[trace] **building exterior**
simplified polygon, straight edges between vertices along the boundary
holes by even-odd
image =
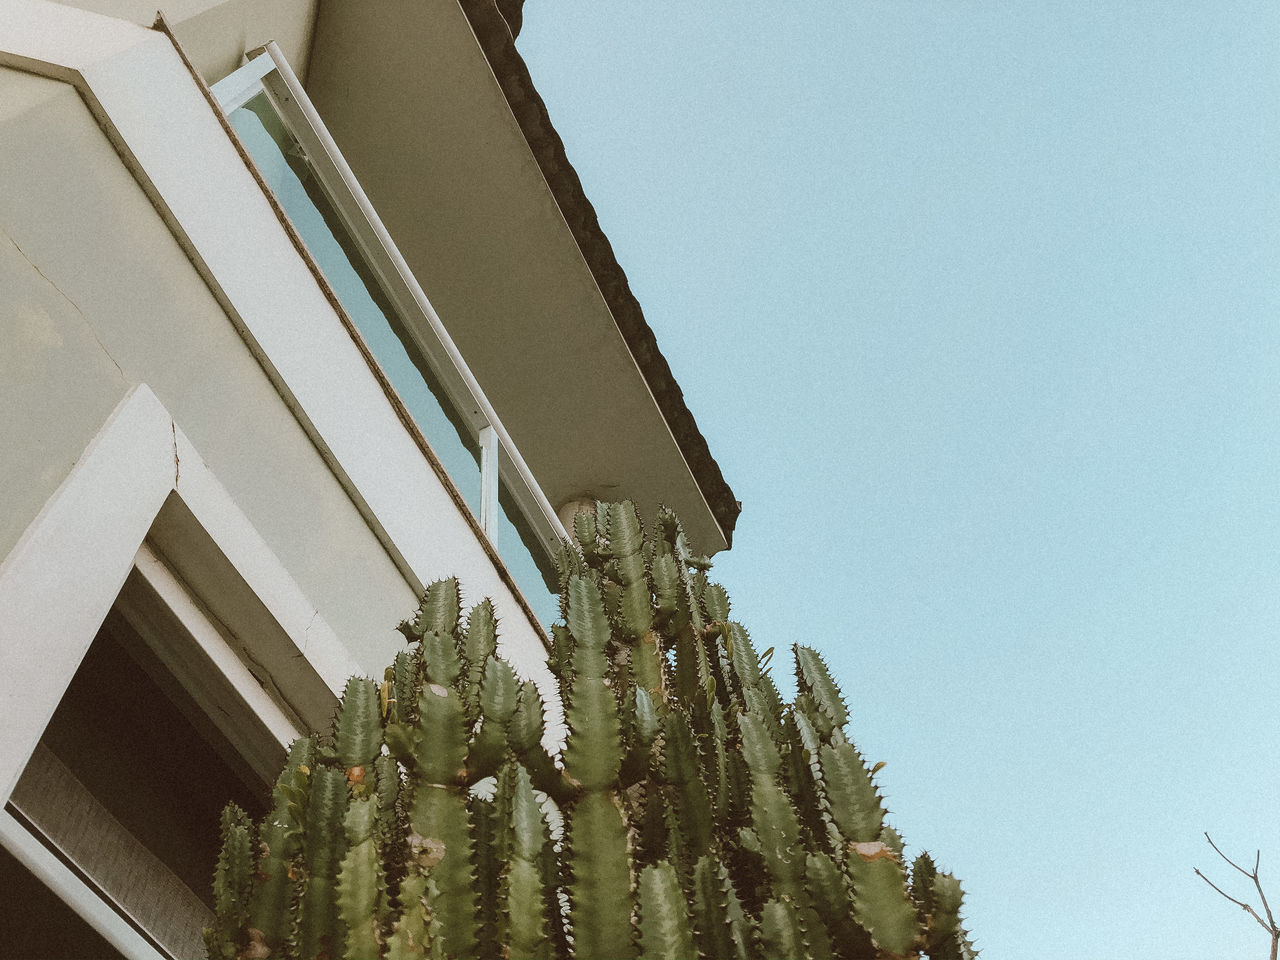
[[[5,904],[0,940],[15,956],[75,956],[184,957],[198,954],[217,811],[230,795],[252,807],[296,733],[325,724],[348,674],[377,675],[403,643],[395,628],[430,580],[458,575],[466,603],[493,598],[508,659],[544,686],[546,629],[557,610],[548,585],[551,555],[577,505],[597,497],[675,506],[699,550],[727,549],[738,509],[656,345],[515,49],[520,3],[509,0],[179,0],[159,18],[143,0],[0,0],[0,750],[0,898]]]

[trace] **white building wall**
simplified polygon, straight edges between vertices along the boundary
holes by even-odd
[[[503,651],[521,673],[539,683],[550,708],[548,740],[564,731],[540,633],[456,493],[440,477],[353,340],[168,36],[146,28],[138,3],[102,1],[124,21],[41,0],[0,0],[0,593],[0,803],[9,798],[108,610],[162,625],[146,643],[203,710],[240,725],[228,707],[243,703],[277,741],[306,726],[322,728],[345,676],[353,670],[376,677],[405,642],[393,627],[412,610],[424,582],[457,574],[467,604],[492,596],[499,617]],[[313,10],[309,0],[207,3],[180,2],[177,32],[194,38],[196,67],[211,79],[235,66],[250,36],[275,14],[297,28]],[[157,956],[127,923],[32,837],[32,827],[0,810],[0,843],[128,956]],[[139,600],[142,574],[157,598]],[[305,48],[306,28],[284,43]]]
[[[319,0],[169,0],[160,4],[154,0],[59,0],[67,5],[147,27],[153,25],[159,8],[203,77],[211,83],[240,67],[244,52],[275,40],[300,76],[305,76]]]
[[[414,604],[414,592],[387,555],[177,243],[98,127],[72,86],[6,69],[0,73],[0,102],[26,101],[30,108],[6,119],[0,141],[0,211],[2,290],[5,311],[18,320],[0,327],[0,395],[11,415],[0,420],[1,483],[12,491],[0,527],[0,548],[10,549],[130,385],[146,382],[170,410],[227,489],[366,669],[379,669],[403,643],[393,626]]]
[[[520,670],[548,688],[542,640],[457,505],[420,453],[167,39],[162,34],[92,18],[100,43],[78,39],[67,56],[80,62],[41,68],[48,72],[78,71],[83,89],[13,68],[0,73],[0,309],[9,319],[0,326],[0,482],[8,500],[0,525],[0,555],[6,554],[123,394],[137,383],[147,383],[362,669],[376,675],[404,643],[393,626],[411,610],[422,582],[458,574],[468,603],[492,595],[502,623],[504,646]],[[0,42],[0,60],[55,56],[57,43],[38,28],[51,3],[6,3],[26,16]],[[129,168],[101,126],[101,117],[130,160]],[[92,16],[63,8],[56,18]]]

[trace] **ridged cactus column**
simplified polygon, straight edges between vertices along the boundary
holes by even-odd
[[[621,502],[578,513],[560,560],[563,622],[553,626],[550,668],[558,684],[568,730],[563,748],[552,755],[544,748],[544,702],[498,654],[494,610],[487,600],[463,614],[456,580],[433,583],[403,631],[409,643],[380,682],[351,679],[331,735],[296,742],[273,793],[271,814],[256,826],[234,806],[225,811],[214,888],[217,923],[205,934],[211,958],[265,958],[583,958],[905,958],[964,960],[975,955],[960,922],[961,885],[922,852],[909,867],[867,763],[845,732],[850,709],[818,653],[804,646],[793,650],[798,696],[785,704],[768,671],[772,648],[759,657],[745,628],[731,620],[728,593],[707,579],[708,561],[693,552],[675,515],[663,510],[645,536],[633,505]]]

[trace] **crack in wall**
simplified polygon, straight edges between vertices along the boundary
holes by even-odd
[[[174,487],[177,488],[180,480],[180,460],[176,435],[176,423],[171,419],[171,430],[173,442],[173,457],[175,469],[174,480]]]
[[[282,710],[290,722],[305,736],[309,726],[303,719],[303,714],[296,704],[276,682],[270,670],[255,658],[247,646],[240,643],[236,649],[241,659],[260,686]]]
[[[111,354],[99,336],[94,326],[81,309],[35,262],[28,257],[14,238],[6,232],[2,231],[14,248],[37,274],[73,308],[80,317],[103,353],[115,366],[121,379],[128,383],[128,379],[119,364]]]

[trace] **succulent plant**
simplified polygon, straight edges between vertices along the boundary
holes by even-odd
[[[798,696],[785,704],[745,629],[731,620],[728,594],[706,578],[710,563],[693,552],[674,513],[661,511],[646,537],[632,503],[614,503],[579,514],[559,560],[562,622],[553,626],[550,664],[563,706],[568,734],[561,750],[547,752],[543,699],[496,652],[496,619],[488,600],[463,613],[456,579],[433,583],[402,630],[409,644],[378,683],[357,677],[349,681],[331,735],[296,741],[274,789],[272,812],[257,826],[232,805],[222,817],[223,844],[215,875],[216,924],[205,935],[210,958],[559,958],[838,958],[921,957],[962,960],[976,955],[960,922],[961,885],[923,853],[909,867],[867,764],[845,732],[849,708],[818,652],[800,645],[793,650]]]

